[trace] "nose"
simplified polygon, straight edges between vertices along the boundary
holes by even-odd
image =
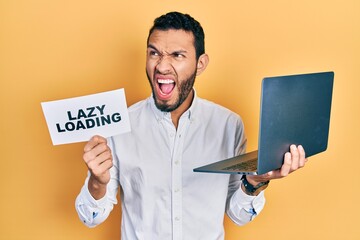
[[[170,72],[171,68],[172,68],[171,57],[167,55],[162,55],[158,60],[156,67],[156,70],[161,73],[165,74]]]

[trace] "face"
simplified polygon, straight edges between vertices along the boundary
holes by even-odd
[[[194,38],[192,33],[181,30],[168,30],[164,31],[156,30],[150,35],[147,48],[146,69],[147,76],[151,86],[156,106],[162,111],[171,112],[186,104],[190,106],[192,99],[192,90],[197,73],[198,63],[196,59],[196,54],[194,44]]]

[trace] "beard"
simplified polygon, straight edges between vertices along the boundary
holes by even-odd
[[[182,82],[180,84],[176,84],[175,86],[178,90],[179,94],[177,98],[173,104],[168,104],[167,101],[163,101],[158,99],[155,93],[155,88],[147,71],[146,70],[146,74],[152,89],[152,93],[156,107],[161,111],[166,112],[171,112],[177,109],[186,99],[189,95],[193,88],[195,81],[196,75],[196,71],[188,78],[184,81],[180,81]]]

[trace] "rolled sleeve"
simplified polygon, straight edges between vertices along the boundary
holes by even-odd
[[[260,192],[258,196],[250,196],[245,193],[240,187],[234,194],[231,199],[228,207],[227,214],[235,223],[239,225],[243,225],[253,220],[263,209],[265,204],[265,200],[264,191]]]
[[[86,226],[90,227],[94,227],[102,222],[106,219],[113,208],[113,203],[110,203],[106,194],[102,199],[95,200],[90,193],[88,189],[88,178],[87,178],[84,185],[81,190],[75,202],[75,207],[77,212],[80,219]]]

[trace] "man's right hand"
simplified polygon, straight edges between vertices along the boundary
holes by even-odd
[[[93,136],[85,146],[84,149],[84,153],[83,158],[91,174],[88,184],[88,189],[92,196],[96,199],[100,199],[105,195],[106,191],[106,187],[110,179],[110,169],[113,165],[112,160],[112,156],[111,151],[107,144],[107,140],[100,136]]]

